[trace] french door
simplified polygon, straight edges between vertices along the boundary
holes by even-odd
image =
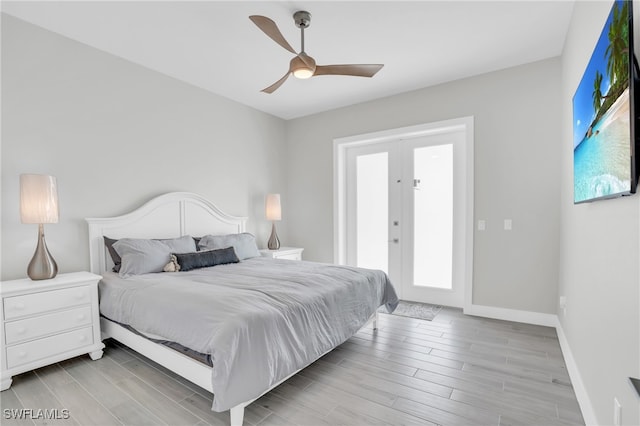
[[[350,147],[346,151],[346,259],[348,264],[369,268],[381,269],[388,273],[402,299],[430,303],[462,307],[464,300],[464,267],[465,256],[464,213],[464,158],[462,146],[465,142],[465,131],[456,130],[408,139],[395,140]]]

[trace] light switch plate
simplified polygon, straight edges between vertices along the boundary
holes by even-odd
[[[504,222],[504,229],[509,231],[512,230],[512,220],[510,219],[505,219]]]

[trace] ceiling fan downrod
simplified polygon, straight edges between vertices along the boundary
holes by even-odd
[[[306,11],[296,11],[293,16],[295,24],[301,31],[301,53],[305,53],[304,34],[304,29],[309,27],[311,18],[311,14]]]

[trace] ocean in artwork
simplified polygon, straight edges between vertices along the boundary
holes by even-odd
[[[591,130],[578,145],[574,150],[574,201],[578,202],[626,192],[630,191],[630,183],[631,169],[629,92],[628,87],[603,116],[592,126]]]

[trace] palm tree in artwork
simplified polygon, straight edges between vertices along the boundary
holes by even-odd
[[[593,106],[596,114],[600,108],[602,101],[603,95],[601,91],[601,87],[603,76],[599,71],[596,71],[594,82],[594,88],[592,96],[593,96]]]
[[[612,21],[610,25],[608,35],[609,43],[604,55],[608,57],[607,70],[609,78],[613,86],[617,83],[622,83],[627,80],[628,66],[628,39],[628,3],[623,0],[621,8],[618,2],[614,7]]]

